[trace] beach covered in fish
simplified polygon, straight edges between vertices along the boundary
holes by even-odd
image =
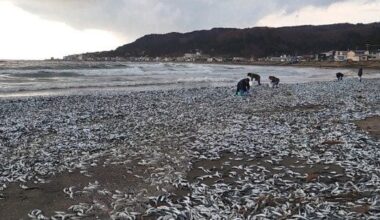
[[[360,83],[358,79],[353,78],[340,81],[312,82],[296,84],[280,84],[279,88],[254,85],[248,97],[234,96],[236,88],[231,86],[126,92],[118,90],[93,94],[34,97],[12,97],[0,99],[0,215],[5,219],[321,219],[380,219],[380,165],[379,161],[380,79],[365,79]]]

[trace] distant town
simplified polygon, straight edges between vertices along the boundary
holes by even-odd
[[[272,56],[257,58],[253,57],[249,58],[243,57],[215,57],[202,53],[202,51],[198,50],[192,53],[186,53],[182,56],[176,57],[108,57],[96,57],[91,54],[80,54],[65,56],[62,60],[71,61],[119,61],[142,62],[181,62],[204,63],[253,63],[257,62],[278,63],[286,63],[293,64],[303,62],[333,61],[336,62],[348,62],[371,61],[380,61],[380,49],[375,50],[358,50],[336,51],[334,50],[316,54],[311,54],[298,56],[285,54],[280,56]]]

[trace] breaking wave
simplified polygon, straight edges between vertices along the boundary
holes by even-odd
[[[24,62],[8,62],[0,64],[0,93],[16,93],[22,91],[35,91],[58,90],[73,91],[77,89],[98,88],[120,88],[124,89],[140,87],[150,89],[153,87],[157,89],[174,85],[180,88],[183,86],[216,85],[227,85],[231,86],[235,85],[237,81],[245,77],[248,72],[256,72],[261,75],[263,84],[269,83],[268,76],[273,75],[277,76],[281,79],[281,83],[293,83],[317,81],[335,80],[335,72],[343,72],[349,77],[352,70],[348,69],[331,69],[309,68],[265,66],[200,64],[184,63],[140,63],[118,62],[36,62]],[[366,77],[380,77],[380,74],[375,73],[371,75],[367,73]]]

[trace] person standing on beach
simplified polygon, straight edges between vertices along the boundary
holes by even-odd
[[[236,95],[244,95],[248,93],[250,88],[250,80],[249,78],[245,78],[245,79],[240,80],[237,85]]]
[[[364,68],[360,67],[358,73],[359,78],[360,82],[362,81],[363,69]]]

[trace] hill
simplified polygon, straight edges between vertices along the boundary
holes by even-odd
[[[168,57],[183,56],[184,53],[194,52],[199,49],[205,54],[216,56],[226,56],[257,57],[272,56],[284,54],[300,55],[317,53],[332,50],[341,50],[365,48],[366,44],[376,45],[380,45],[380,23],[362,24],[352,24],[345,23],[338,24],[315,26],[308,25],[302,26],[274,28],[266,27],[258,27],[242,29],[230,28],[217,28],[186,33],[150,34],[136,40],[135,42],[121,46],[115,50],[88,54],[89,56],[102,57],[134,57],[138,56],[159,57]]]

